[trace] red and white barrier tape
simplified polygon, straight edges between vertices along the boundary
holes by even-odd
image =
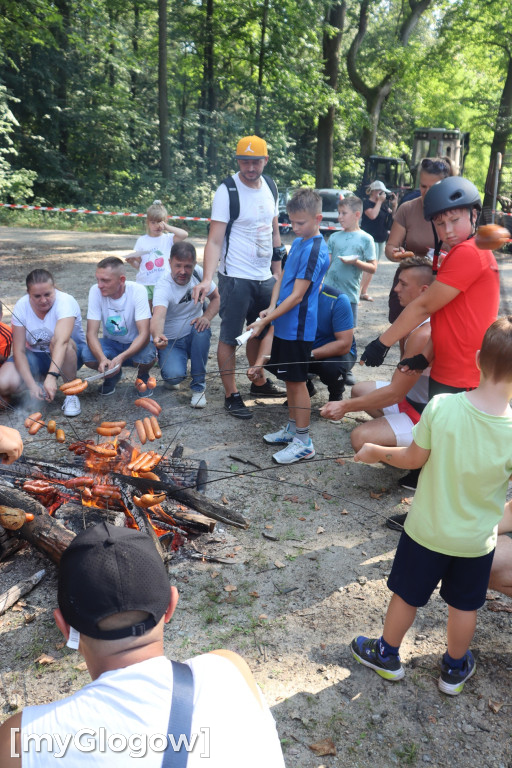
[[[10,204],[0,203],[0,208],[4,208],[39,211],[47,211],[71,213],[95,215],[104,215],[122,217],[133,217],[146,218],[146,213],[122,212],[98,210],[93,210],[82,208],[65,208],[45,206],[18,204]],[[183,216],[172,215],[167,219],[185,221],[211,222],[211,219],[207,217]],[[328,226],[321,229],[335,230],[339,230],[339,227]],[[279,227],[290,227],[290,223],[279,223]]]

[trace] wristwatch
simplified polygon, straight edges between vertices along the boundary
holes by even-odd
[[[55,377],[57,380],[60,376],[60,374],[58,372],[52,371],[48,371],[47,375],[49,375]]]

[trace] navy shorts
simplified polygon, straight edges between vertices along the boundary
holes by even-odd
[[[286,381],[295,382],[306,382],[308,375],[309,363],[314,342],[301,341],[297,340],[284,340],[274,336],[271,353],[270,361],[265,367],[275,374],[276,378]]]
[[[426,605],[437,585],[441,582],[440,595],[448,605],[459,610],[468,611],[477,610],[484,605],[494,553],[472,558],[446,555],[428,549],[419,544],[403,532],[400,538],[392,568],[387,584],[388,588],[411,606],[420,607]]]
[[[221,321],[219,340],[227,345],[236,346],[236,337],[242,334],[244,323],[251,324],[259,317],[259,313],[269,306],[275,282],[274,277],[261,281],[227,276],[218,272],[218,286],[221,299],[219,313]],[[264,332],[258,337],[263,339]]]

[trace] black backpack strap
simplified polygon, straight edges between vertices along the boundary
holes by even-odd
[[[227,187],[229,200],[229,220],[227,224],[225,234],[226,246],[224,260],[224,272],[227,276],[227,270],[226,266],[227,262],[227,256],[229,245],[230,234],[233,222],[239,217],[240,211],[240,203],[238,190],[233,176],[230,175],[221,182]]]
[[[184,744],[184,739],[190,745],[193,704],[194,686],[192,671],[188,665],[178,662],[172,661],[173,675],[173,687],[170,716],[167,732],[168,736],[173,736],[174,745],[169,742],[163,754],[162,768],[186,768],[188,757],[188,752]],[[172,749],[180,743],[180,751]]]
[[[274,198],[275,203],[276,202],[278,198],[278,191],[277,186],[273,179],[269,176],[265,174],[262,174],[262,178],[264,179],[271,191]]]

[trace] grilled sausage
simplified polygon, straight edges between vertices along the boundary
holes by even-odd
[[[81,477],[73,478],[68,480],[64,482],[64,486],[68,489],[78,488],[85,487],[91,487],[95,484],[92,478],[87,476],[83,476]]]
[[[111,443],[102,443],[95,445],[87,445],[86,449],[107,458],[112,458],[117,456],[117,448]]]
[[[116,427],[120,427],[121,429],[125,427],[127,422],[125,421],[105,421],[100,424],[100,426],[105,428]]]
[[[155,436],[150,419],[151,418],[147,417],[143,419],[143,423],[146,435],[149,441],[152,442],[155,440]]]
[[[79,378],[75,378],[74,380],[67,382],[63,383],[59,388],[61,392],[67,392],[69,388],[73,388],[81,384],[83,380]]]
[[[28,431],[30,435],[34,435],[46,424],[42,421],[34,421],[29,428]]]
[[[52,434],[55,433],[56,429],[56,421],[54,420],[49,420],[47,424],[47,429],[48,433]]]
[[[55,434],[57,442],[62,443],[66,442],[65,441],[65,434],[64,430],[60,429],[57,429]]]
[[[149,377],[147,383],[147,388],[151,390],[155,388],[156,388],[157,385],[156,378],[152,377]]]
[[[136,505],[142,508],[149,508],[165,501],[166,495],[164,492],[159,494],[145,494],[141,497],[133,496],[133,500]]]
[[[147,438],[147,437],[143,422],[140,420],[136,420],[134,424],[137,432],[138,437],[142,445],[146,444]]]
[[[161,406],[155,401],[149,398],[140,398],[135,401],[135,406],[144,408],[156,416],[159,416],[162,410]]]
[[[150,419],[154,434],[156,439],[160,439],[162,437],[162,433],[160,428],[158,422],[157,418],[155,416],[151,416]]]
[[[72,395],[77,395],[82,393],[88,386],[88,382],[84,381],[72,387],[68,387],[64,392],[65,396]]]
[[[143,379],[137,378],[135,382],[135,386],[137,390],[141,393],[145,392],[147,388],[147,387],[146,383],[142,380]]]
[[[42,415],[41,412],[37,412],[30,415],[25,419],[24,425],[27,429],[28,428],[35,422],[33,421],[38,421],[42,419]]]
[[[97,435],[98,434],[101,436],[115,436],[119,435],[121,431],[121,427],[118,426],[114,427],[108,427],[100,426],[96,428]]]

